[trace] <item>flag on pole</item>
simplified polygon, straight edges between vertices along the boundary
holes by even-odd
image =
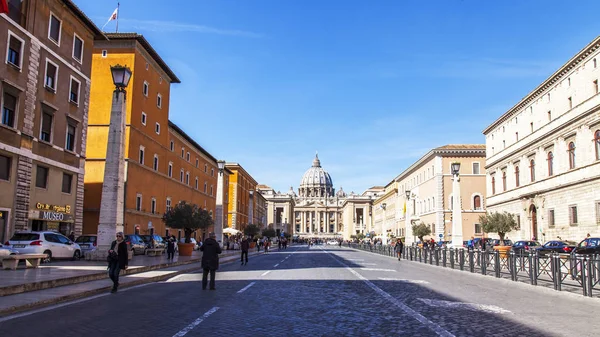
[[[102,28],[102,31],[106,25],[110,22],[118,19],[118,13],[119,7],[117,7],[109,18],[108,20]]]
[[[9,11],[7,1],[8,0],[0,0],[0,13],[7,13],[8,15]]]

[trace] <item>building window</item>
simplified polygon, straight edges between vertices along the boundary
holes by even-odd
[[[156,134],[160,134],[160,124],[157,122],[155,125],[155,130]]]
[[[473,225],[475,226],[475,233],[477,234],[481,234],[482,232],[482,228],[481,224],[477,224]]]
[[[596,213],[596,223],[599,224],[600,224],[600,201],[596,201],[595,203]],[[0,178],[1,180],[1,176]]]
[[[189,162],[191,157],[190,156],[190,152],[187,152],[186,156],[186,160]]]
[[[568,146],[569,165],[570,169],[574,169],[576,167],[575,156],[575,146],[574,142],[570,142]]]
[[[205,194],[207,191],[207,184],[208,183],[204,182],[204,189],[203,190]]]
[[[72,57],[80,63],[82,63],[83,49],[84,41],[75,34],[74,35],[73,49],[73,53]]]
[[[52,14],[50,16],[48,38],[57,44],[60,45],[61,22],[57,17]]]
[[[502,171],[502,177],[503,191],[506,191],[507,189],[506,175],[506,171]]]
[[[196,177],[195,180],[195,189],[198,189],[199,187],[198,177]]]
[[[204,172],[207,173],[208,172],[208,168],[206,163],[204,167]]]
[[[47,188],[47,184],[49,169],[45,167],[37,165],[36,176],[36,187],[41,188]]]
[[[50,61],[48,59],[46,62],[45,87],[49,89],[50,91],[55,92],[56,90],[56,86],[58,71],[58,66]]]
[[[547,113],[547,117],[549,122],[552,121],[552,116],[551,111],[548,111]]]
[[[0,180],[10,181],[8,180],[10,180],[11,166],[12,166],[11,157],[0,155]]]
[[[157,96],[157,107],[160,108],[162,107],[162,97],[159,93]]]
[[[598,94],[599,91],[598,80],[594,80],[593,82],[594,90],[594,94]]]
[[[196,168],[200,167],[199,166],[199,161],[197,157],[195,163]]]
[[[596,156],[596,160],[600,160],[600,130],[596,130],[594,134],[594,144]]]
[[[521,227],[521,220],[520,222],[521,218],[520,215],[516,215],[517,230],[518,229],[522,228]]]
[[[215,177],[214,176],[214,168],[211,168],[211,176]]]
[[[171,198],[167,197],[169,198],[166,198],[166,212],[169,212],[171,209]]]
[[[515,134],[516,143],[517,142],[519,141],[519,135],[517,131]]]
[[[22,57],[23,53],[24,41],[9,32],[9,37],[7,55],[6,62],[20,69],[22,64]]]
[[[597,63],[595,57],[593,60],[593,68],[596,68]]]
[[[76,149],[75,148],[76,126],[70,123],[67,126],[66,140],[65,149],[72,152]]]
[[[210,191],[210,196],[213,196],[213,187],[211,184]]]
[[[555,213],[554,209],[550,209],[548,212],[548,226],[550,227],[554,227],[555,225]]]
[[[534,124],[532,121],[530,124],[530,133],[533,133],[534,131]]]
[[[157,154],[154,155],[153,164],[153,168],[155,171],[159,171],[158,170],[159,159]]]
[[[480,210],[482,209],[481,204],[481,196],[477,195],[475,195],[473,200],[474,210]]]
[[[156,213],[156,200],[157,199],[153,198],[151,200],[151,213],[154,214]]]
[[[70,86],[70,90],[69,101],[76,104],[77,105],[79,104],[80,88],[80,82],[74,78],[72,77],[71,76]]]
[[[502,141],[503,145],[503,148],[506,148],[505,140]]]
[[[65,193],[70,194],[71,192],[72,180],[73,176],[71,174],[63,173],[62,188],[62,192]]]
[[[184,158],[185,152],[185,150],[183,146],[181,149],[181,158]]]
[[[42,122],[40,135],[40,139],[43,141],[47,142],[51,142],[52,131],[53,121],[53,115],[47,112],[43,112],[42,115]]]
[[[6,92],[3,93],[2,108],[2,124],[11,127],[15,128],[15,120],[17,104],[17,97],[10,94]]]
[[[107,57],[107,50],[102,50],[102,57],[105,58]]]
[[[139,163],[142,165],[144,165],[144,156],[145,148],[144,146],[140,146],[139,153]]]
[[[185,183],[187,185],[189,185],[189,172],[186,172]]]
[[[553,176],[553,154],[550,150],[547,155],[548,169],[548,174],[549,176]]]
[[[142,207],[142,196],[141,194],[137,194],[136,197],[136,209],[137,211],[141,211]]]
[[[569,215],[570,225],[576,225],[578,224],[577,211],[577,206],[575,205],[571,205],[573,206],[569,206]]]
[[[550,102],[551,98],[551,96],[549,92],[547,95],[547,102]]]
[[[572,109],[573,105],[572,104],[572,97],[568,97],[568,103],[569,109]]]
[[[144,81],[143,86],[143,95],[147,97],[148,97],[149,87],[149,86],[148,82]]]
[[[172,140],[170,143],[170,149],[173,153],[174,149],[174,143]]]
[[[142,111],[141,117],[141,121],[142,125],[146,125],[147,123],[147,114],[143,112]]]
[[[172,162],[169,162],[168,167],[168,176],[171,177],[172,177],[172,170],[173,166]]]
[[[180,174],[180,182],[182,182],[183,184],[184,180],[184,171],[185,170],[181,169]]]
[[[535,182],[535,162],[532,158],[530,161],[530,180],[531,182]]]

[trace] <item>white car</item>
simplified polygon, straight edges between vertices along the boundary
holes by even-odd
[[[43,232],[21,232],[15,233],[9,241],[11,248],[18,250],[20,254],[47,254],[47,258],[43,262],[48,262],[52,259],[57,258],[66,258],[79,259],[82,255],[81,247],[60,233],[49,231],[45,231]]]
[[[339,244],[338,241],[333,240],[329,240],[328,242],[327,240],[327,245],[337,245]]]
[[[193,243],[194,245],[193,250],[199,250],[200,248],[200,247],[197,242],[194,238],[190,238],[190,243]],[[180,241],[180,243],[185,243],[185,238],[181,238]]]

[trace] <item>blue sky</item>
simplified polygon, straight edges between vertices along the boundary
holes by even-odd
[[[217,158],[240,163],[257,181],[284,192],[292,186],[297,190],[302,174],[309,168],[317,150],[323,167],[329,172],[337,189],[359,193],[374,185],[385,185],[433,147],[455,143],[484,143],[482,130],[522,98],[600,33],[600,23],[597,19],[600,1],[578,1],[576,6],[567,5],[564,1],[521,1],[441,0],[437,1],[273,0],[206,1],[122,0],[120,4],[119,31],[143,34],[183,82],[171,86],[170,118]],[[101,28],[116,7],[117,1],[74,0],[79,7]],[[112,21],[104,30],[114,32],[115,26]]]

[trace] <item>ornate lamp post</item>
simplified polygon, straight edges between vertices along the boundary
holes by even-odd
[[[460,180],[459,178],[460,162],[455,162],[451,164],[451,172],[453,176],[453,193],[452,202],[453,206],[452,213],[452,246],[455,248],[463,248],[462,222],[461,205]]]
[[[217,190],[216,197],[216,219],[214,231],[216,238],[217,242],[223,242],[223,228],[224,224],[223,213],[223,198],[224,194],[223,187],[223,175],[225,164],[225,160],[217,160],[218,172]]]
[[[118,64],[110,68],[115,89],[112,96],[112,101],[105,166],[99,215],[99,223],[97,232],[98,238],[98,258],[105,258],[106,253],[110,248],[111,243],[114,239],[117,232],[123,231],[124,215],[124,185],[125,163],[124,159],[125,141],[126,99],[126,88],[131,78],[132,72],[127,66],[122,66]]]
[[[411,191],[407,189],[405,194],[406,200],[406,204],[405,225],[405,245],[410,246],[414,243],[414,238],[412,232],[412,227],[409,201],[410,203]]]

